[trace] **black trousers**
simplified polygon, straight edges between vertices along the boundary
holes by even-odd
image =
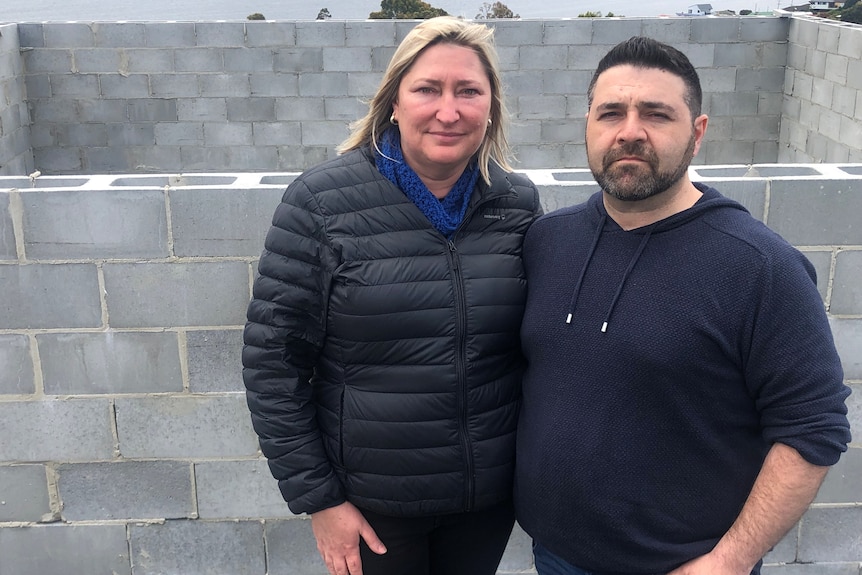
[[[414,518],[391,517],[363,510],[363,514],[387,548],[387,553],[378,555],[371,551],[364,542],[360,542],[360,550],[364,575],[494,575],[504,552],[514,524],[514,509],[510,502],[492,508],[474,512]]]

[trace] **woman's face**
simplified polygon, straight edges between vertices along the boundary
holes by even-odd
[[[403,156],[412,169],[423,179],[442,180],[461,175],[471,157],[480,147],[488,127],[492,96],[490,82],[477,54],[471,49],[451,44],[438,44],[426,49],[416,60],[400,82],[397,98],[393,105],[393,114],[400,131]]]

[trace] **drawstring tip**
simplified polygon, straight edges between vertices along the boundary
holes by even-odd
[[[603,322],[602,329],[601,327],[601,332],[604,333],[607,331],[608,322]]]
[[[567,324],[569,324],[571,323],[572,315],[570,312],[567,316],[566,321]]]

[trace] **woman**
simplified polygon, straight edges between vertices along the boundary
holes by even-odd
[[[527,178],[512,173],[506,161],[505,112],[490,28],[444,16],[417,24],[397,49],[366,115],[353,126],[352,135],[339,147],[340,156],[306,171],[290,185],[276,211],[260,262],[244,336],[244,377],[253,424],[265,456],[293,513],[309,513],[320,553],[332,575],[494,574],[514,523],[511,497],[515,434],[522,369],[518,332],[526,294],[520,249],[525,231],[541,211],[536,189]]]

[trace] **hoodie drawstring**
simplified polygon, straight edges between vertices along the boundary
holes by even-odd
[[[630,274],[638,261],[650,238],[655,226],[653,224],[645,233],[636,251],[631,259],[620,283],[613,297],[600,331],[605,334],[611,316],[627,280]],[[566,318],[566,323],[570,325],[585,275],[598,244],[606,221],[606,215],[603,214],[596,230],[590,250],[588,254],[582,270],[575,285],[574,291],[570,305],[570,311]]]
[[[646,232],[628,266],[614,296],[601,328],[602,333],[606,332],[611,315],[619,298],[625,283],[631,272],[636,264],[650,237],[655,226],[651,226]]]
[[[596,230],[590,250],[588,253],[585,263],[575,285],[574,291],[570,305],[570,312],[567,316],[566,321],[567,324],[571,323],[572,316],[586,272],[589,266],[592,257],[595,252],[603,230],[606,220],[606,215],[602,214],[602,215]]]

